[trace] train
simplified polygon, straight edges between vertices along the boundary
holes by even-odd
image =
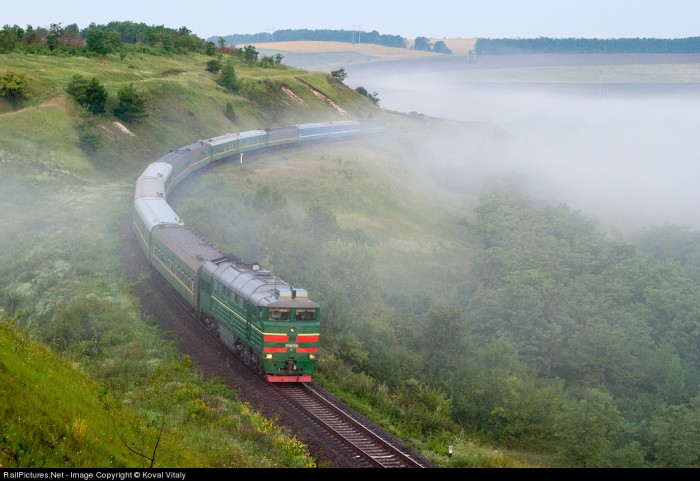
[[[150,265],[167,283],[192,312],[193,318],[214,334],[216,338],[243,360],[254,371],[273,383],[312,383],[314,371],[319,359],[319,342],[322,316],[320,305],[311,299],[307,290],[286,282],[256,262],[243,261],[230,254],[226,254],[190,229],[167,202],[168,195],[190,175],[213,163],[255,151],[260,152],[323,141],[330,141],[380,133],[387,127],[382,119],[365,119],[298,124],[227,134],[195,142],[177,149],[150,163],[136,181],[133,203],[133,235]]]

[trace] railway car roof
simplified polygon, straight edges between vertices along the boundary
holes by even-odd
[[[226,134],[208,139],[207,141],[211,146],[215,146],[219,145],[233,141],[237,139],[243,139],[267,135],[267,131],[263,130],[254,130],[232,134],[232,133]]]
[[[173,169],[172,165],[166,162],[157,161],[150,164],[143,172],[140,177],[154,178],[162,177],[166,178],[172,173]]]
[[[145,224],[150,232],[156,225],[170,224],[181,225],[184,224],[174,211],[162,197],[142,197],[134,201],[134,207]]]
[[[172,225],[161,225],[153,229],[153,236],[154,240],[166,246],[173,252],[194,271],[198,271],[206,261],[218,258],[222,256],[221,252],[207,241],[201,238],[184,226]]]
[[[207,141],[197,141],[197,142],[181,147],[167,154],[160,159],[159,160],[160,162],[164,162],[172,164],[178,163],[180,158],[189,159],[193,152],[197,152],[208,149],[209,145]]]
[[[145,197],[165,197],[165,179],[161,178],[145,177],[140,177],[137,181],[134,196],[134,200]]]

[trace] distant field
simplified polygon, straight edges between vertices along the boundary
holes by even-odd
[[[589,83],[611,82],[658,83],[700,83],[700,54],[575,54],[565,55],[547,54],[497,55],[475,56],[468,53],[475,48],[476,39],[442,39],[432,38],[430,42],[444,41],[453,52],[453,56],[414,50],[410,48],[394,48],[370,44],[337,42],[305,41],[258,43],[254,45],[261,55],[283,55],[283,64],[307,70],[329,72],[362,64],[363,69],[386,68],[380,65],[391,62],[392,68],[408,67],[433,72],[463,70],[471,75],[471,81],[560,82]]]
[[[430,57],[440,55],[430,52],[418,51],[408,48],[395,48],[372,44],[337,42],[313,41],[292,41],[288,42],[253,43],[258,51],[271,50],[294,53],[312,53],[317,54],[350,52],[372,57],[391,59],[407,58]],[[242,47],[242,45],[237,45],[237,47]]]
[[[445,56],[437,53],[418,51],[407,48],[394,48],[371,44],[336,42],[310,41],[295,41],[293,42],[281,42],[257,43],[253,44],[261,55],[270,56],[280,54],[284,57],[282,63],[286,65],[308,70],[329,72],[341,68],[345,68],[350,65],[386,61],[421,59]],[[240,49],[243,45],[237,45]]]
[[[299,53],[320,53],[352,51],[360,51],[365,54],[379,57],[396,58],[434,56],[434,52],[416,51],[412,50],[414,39],[408,39],[408,48],[403,49],[363,43],[332,42],[312,41],[300,41],[259,43],[253,44],[259,49],[276,50]],[[475,49],[476,39],[460,39],[430,38],[431,43],[434,44],[440,41],[444,42],[454,55],[467,55],[470,51]],[[236,45],[241,48],[244,45]]]

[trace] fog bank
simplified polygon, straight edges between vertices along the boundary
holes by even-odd
[[[493,151],[499,158],[488,160],[505,171],[511,170],[522,173],[536,196],[562,201],[586,214],[623,229],[671,222],[700,228],[700,191],[696,184],[700,176],[700,90],[696,84],[681,86],[650,84],[619,85],[589,84],[507,84],[466,82],[458,69],[433,74],[405,63],[402,68],[367,68],[363,66],[349,67],[345,84],[353,88],[360,86],[378,94],[381,107],[388,110],[418,113],[447,119],[484,122],[506,129],[514,139],[509,146],[495,145]]]

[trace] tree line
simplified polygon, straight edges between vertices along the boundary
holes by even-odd
[[[644,53],[671,53],[675,54],[688,53],[700,53],[700,37],[692,37],[676,39],[636,38],[604,39],[570,38],[556,38],[541,37],[532,39],[516,39],[502,38],[498,39],[478,38],[476,45],[476,53],[484,55],[537,53],[574,54]]]
[[[315,30],[299,29],[297,30],[279,30],[272,33],[242,34],[236,34],[220,37],[229,45],[252,43],[282,42],[295,41],[331,41],[336,42],[373,44],[396,48],[407,48],[408,44],[407,40],[402,36],[381,34],[376,30],[369,32],[357,30]],[[447,54],[453,53],[442,40],[432,44],[427,37],[416,37],[413,48],[416,50],[431,51],[438,53]],[[218,37],[212,37],[209,41],[215,41]]]
[[[77,55],[104,55],[123,52],[125,48],[153,54],[183,54],[197,52],[212,54],[216,51],[216,45],[197,36],[184,26],[178,29],[174,29],[161,26],[149,26],[143,23],[124,22],[111,22],[105,25],[90,24],[87,28],[81,29],[74,23],[64,27],[59,23],[52,24],[47,28],[28,25],[24,28],[17,25],[4,25],[0,33],[0,53],[23,53]]]

